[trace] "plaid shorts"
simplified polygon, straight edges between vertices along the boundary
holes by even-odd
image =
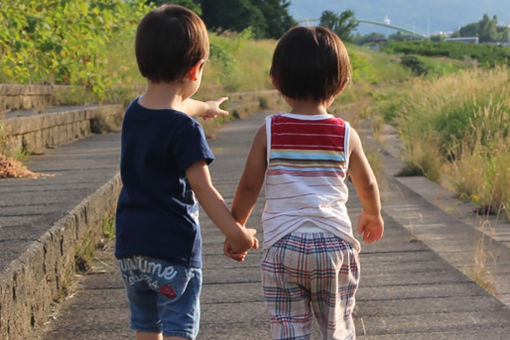
[[[286,236],[264,252],[262,263],[262,279],[265,305],[271,316],[271,333],[273,339],[310,339],[312,316],[312,309],[318,323],[323,339],[355,339],[355,332],[352,314],[355,303],[355,293],[358,287],[359,279],[359,254],[349,243],[331,234],[325,233],[305,233],[295,232]]]

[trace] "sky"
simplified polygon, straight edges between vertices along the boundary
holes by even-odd
[[[497,14],[499,26],[510,26],[510,0],[290,0],[289,12],[296,20],[317,19],[325,9],[338,13],[348,9],[354,10],[356,18],[381,22],[389,20],[391,24],[412,30],[425,35],[434,34],[441,32],[452,32],[470,23],[480,21],[485,13],[491,17]],[[360,24],[358,29],[363,35],[374,31],[389,34],[394,33],[394,31],[378,26],[367,24]]]

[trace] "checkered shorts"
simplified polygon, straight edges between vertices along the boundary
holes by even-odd
[[[262,277],[265,305],[271,316],[271,333],[273,339],[310,339],[312,316],[312,309],[318,323],[323,339],[355,339],[355,332],[352,314],[355,303],[355,294],[359,281],[359,254],[349,243],[331,234],[319,233],[305,233],[295,232],[286,236],[264,252],[262,263]]]

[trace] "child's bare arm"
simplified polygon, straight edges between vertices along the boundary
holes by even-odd
[[[267,141],[266,140],[266,129],[264,124],[258,130],[252,143],[251,149],[247,158],[243,174],[238,185],[234,198],[232,206],[232,213],[235,219],[240,223],[244,225],[248,219],[252,211],[260,192],[264,179],[267,165],[266,150]]]
[[[232,207],[232,213],[235,219],[240,223],[244,225],[248,219],[252,211],[261,189],[264,179],[267,165],[266,158],[266,132],[264,124],[257,132],[247,159],[244,171],[236,191]],[[236,253],[232,248],[227,238],[224,244],[224,255],[238,261],[242,261],[246,255],[245,253]]]
[[[220,108],[220,105],[228,99],[228,97],[222,97],[215,100],[205,102],[189,98],[188,98],[182,102],[182,111],[187,113],[190,116],[195,116],[201,117],[205,119],[210,118],[215,118],[218,116],[227,116],[228,112]]]
[[[358,221],[358,232],[363,235],[363,241],[370,243],[380,240],[384,231],[384,222],[381,215],[381,207],[379,191],[375,176],[363,151],[361,141],[356,131],[351,128],[349,140],[350,150],[349,173],[350,176],[363,206],[363,210]]]
[[[227,237],[234,252],[245,252],[252,248],[258,248],[258,241],[254,236],[256,232],[255,229],[251,229],[245,228],[233,218],[222,197],[212,184],[208,167],[205,161],[201,160],[190,166],[186,171],[186,176],[198,200],[210,218],[220,229]]]

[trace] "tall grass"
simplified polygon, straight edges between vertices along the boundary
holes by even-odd
[[[271,89],[272,85],[269,76],[272,53],[277,41],[271,40],[253,40],[249,29],[240,33],[227,32],[220,34],[209,32],[210,46],[210,56],[204,70],[201,88],[197,94],[197,98],[208,99],[230,92]],[[127,32],[110,45],[107,66],[108,70],[123,80],[122,84],[117,84],[111,96],[115,96],[113,100],[123,96],[133,97],[133,91],[126,90],[136,85],[145,84],[145,80],[139,73],[134,52],[135,30]]]
[[[229,92],[266,89],[273,88],[269,76],[269,70],[271,63],[272,53],[277,41],[272,40],[251,40],[251,30],[248,29],[240,33],[233,33],[227,32],[220,35],[214,33],[210,34],[211,50],[210,62],[204,73],[204,83],[219,85]]]
[[[441,182],[456,190],[460,196],[471,200],[496,212],[505,213],[510,218],[510,123],[509,119],[510,107],[510,71],[504,67],[487,70],[476,69],[435,79],[416,79],[410,83],[411,87],[402,97],[395,121],[399,129],[409,165],[419,170],[434,181]]]

